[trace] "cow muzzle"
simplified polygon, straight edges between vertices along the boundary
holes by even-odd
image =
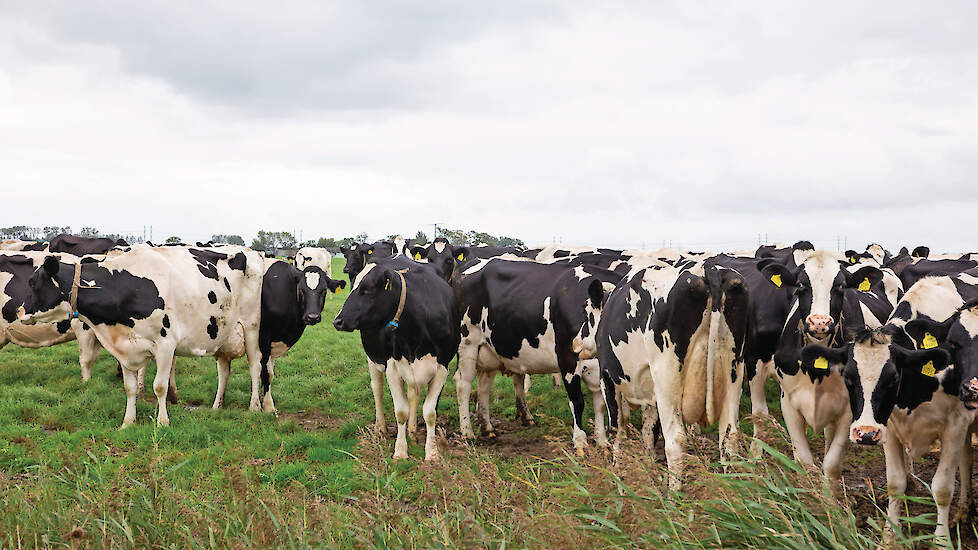
[[[317,313],[308,313],[303,316],[303,321],[305,325],[315,325],[321,321],[321,315]]]
[[[33,325],[37,323],[37,320],[32,316],[28,316],[24,307],[22,306],[17,309],[17,317],[20,323],[24,325]]]
[[[830,333],[834,327],[834,321],[832,317],[827,315],[813,314],[814,315],[809,315],[805,322],[806,331],[811,334],[817,336],[824,336]]]
[[[344,332],[352,332],[352,329],[348,327],[344,320],[340,317],[336,317],[333,322],[333,325],[336,330]]]
[[[960,393],[960,397],[966,408],[970,410],[978,409],[978,377],[973,377],[972,379],[962,383]]]
[[[882,441],[883,431],[881,427],[869,426],[858,426],[852,428],[851,438],[853,442],[863,445],[877,445]]]

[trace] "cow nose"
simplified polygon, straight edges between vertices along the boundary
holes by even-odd
[[[815,334],[825,334],[829,333],[833,325],[833,321],[832,317],[827,315],[814,314],[807,317],[806,322],[808,332]]]
[[[319,323],[321,320],[321,315],[316,313],[308,313],[304,315],[303,321],[307,325],[313,325]]]
[[[336,330],[343,331],[344,329],[344,325],[343,321],[340,317],[336,317],[333,322],[333,325]]]
[[[882,436],[882,431],[878,429],[874,429],[869,427],[857,427],[853,429],[853,439],[858,443],[862,445],[874,445],[878,444]]]
[[[978,378],[974,378],[961,384],[960,397],[967,409],[972,410],[978,408]]]

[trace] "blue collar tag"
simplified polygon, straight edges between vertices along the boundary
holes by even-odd
[[[396,330],[399,326],[399,323],[393,320],[389,322],[387,326],[391,327]]]

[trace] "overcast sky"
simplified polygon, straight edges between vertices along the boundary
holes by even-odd
[[[804,7],[792,2],[461,2],[446,0],[255,3],[182,1],[0,2],[0,171],[5,199],[1,224],[95,226],[107,232],[141,233],[150,224],[158,241],[174,233],[189,241],[224,232],[253,236],[258,229],[301,231],[304,237],[430,232],[432,223],[522,237],[529,245],[552,242],[658,247],[664,241],[692,248],[753,248],[760,233],[785,243],[804,238],[834,249],[838,236],[860,249],[870,240],[894,247],[927,243],[935,250],[977,250],[978,231],[971,229],[978,201],[978,2],[820,2]]]

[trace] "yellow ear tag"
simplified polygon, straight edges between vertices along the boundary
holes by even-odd
[[[420,260],[421,258],[421,254],[418,252],[417,251],[414,255],[414,259],[416,260]]]
[[[850,263],[855,264],[856,262],[857,261],[855,256],[850,256],[849,259]]]
[[[937,347],[938,343],[935,337],[930,333],[928,332],[924,334],[921,346],[922,349],[931,349]]]
[[[813,366],[814,368],[824,370],[828,369],[828,360],[824,357],[819,357],[814,360]]]
[[[458,260],[463,261],[464,261],[464,254],[460,253],[457,257]]]
[[[385,286],[385,290],[389,290],[390,288],[390,280],[389,278],[386,282]]]
[[[776,287],[780,288],[782,285],[782,276],[779,274],[775,274],[770,279]]]
[[[936,374],[936,370],[934,366],[933,361],[929,361],[922,366],[921,373],[926,376],[934,378]]]
[[[859,291],[865,292],[869,292],[871,287],[871,283],[867,276],[863,281],[859,283],[858,288]]]
[[[332,292],[335,294],[336,294],[340,293],[341,289],[340,287],[336,287]]]
[[[367,251],[368,256],[369,254],[373,254],[373,250],[371,249]]]

